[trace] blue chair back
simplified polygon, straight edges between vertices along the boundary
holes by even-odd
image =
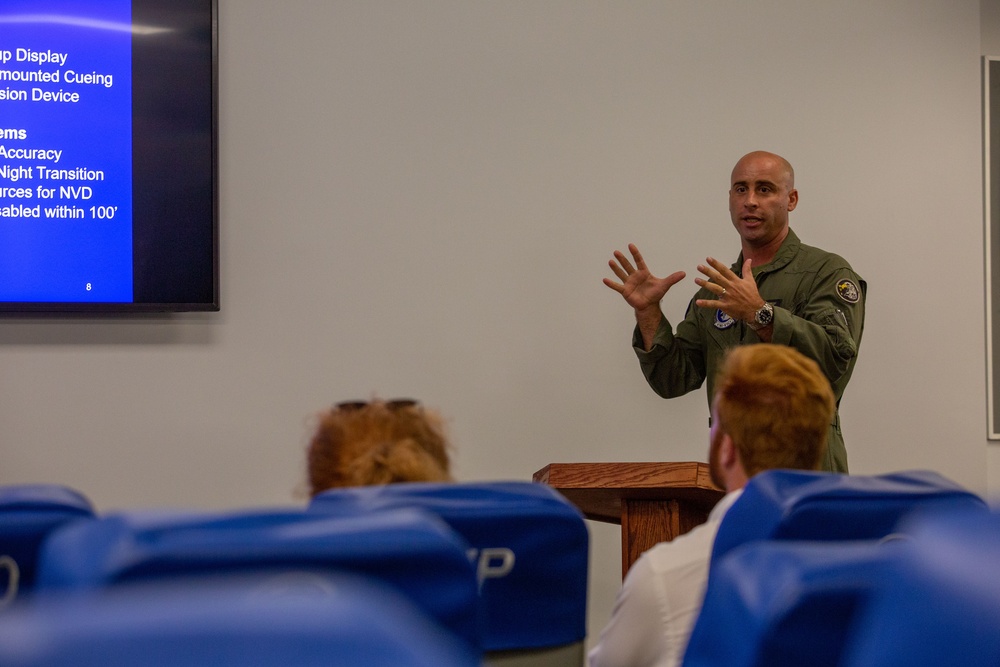
[[[0,605],[5,605],[21,594],[29,593],[34,587],[36,576],[36,563],[41,545],[50,532],[72,521],[94,517],[94,511],[90,501],[79,492],[61,485],[25,484],[0,487]]]
[[[955,512],[914,519],[906,528],[913,536],[912,546],[886,576],[857,622],[842,663],[846,667],[927,667],[956,664],[966,667],[994,667],[1000,664],[1000,531],[1000,515],[995,513]]]
[[[946,509],[970,509],[984,511],[988,508],[981,498],[937,473],[926,471],[916,471],[874,476],[847,475],[832,473],[783,470],[769,470],[754,476],[746,486],[741,496],[725,516],[719,528],[712,554],[713,563],[733,548],[753,540],[856,540],[879,539],[896,532],[900,520],[915,512]]]
[[[553,488],[541,484],[514,481],[458,484],[415,483],[334,489],[315,496],[309,510],[318,514],[349,514],[413,507],[432,512],[448,524],[470,544],[470,556],[475,563],[480,594],[479,621],[483,650],[492,651],[558,646],[582,641],[586,633],[586,610],[588,534],[583,515]]]
[[[108,665],[142,665],[146,667],[215,667],[219,665],[247,665],[257,667],[361,667],[390,665],[408,667],[477,667],[481,662],[479,652],[427,617],[407,597],[378,580],[331,572],[271,570],[231,576],[177,577],[167,582],[124,584],[112,588],[37,596],[8,610],[0,627],[0,663],[8,667],[104,667]]]
[[[867,542],[785,542],[752,542],[731,550],[714,565],[711,572],[702,609],[693,629],[685,654],[683,667],[761,667],[779,665],[837,666],[852,625],[895,552],[906,544]]]
[[[43,547],[39,562],[38,590],[73,590],[196,574],[216,574],[250,569],[304,567],[344,570],[378,578],[406,594],[431,616],[467,641],[476,642],[475,618],[477,599],[475,574],[466,554],[467,544],[437,517],[414,508],[347,516],[326,516],[316,513],[280,510],[204,514],[188,513],[121,513],[72,524],[53,534]]]

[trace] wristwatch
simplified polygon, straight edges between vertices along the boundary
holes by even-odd
[[[752,330],[757,331],[771,324],[773,320],[774,313],[773,306],[766,301],[761,308],[756,311],[752,317],[747,323]]]

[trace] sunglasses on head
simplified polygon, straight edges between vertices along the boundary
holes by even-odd
[[[334,405],[334,411],[342,411],[347,412],[361,410],[375,403],[383,403],[385,407],[391,411],[396,411],[408,408],[418,407],[420,404],[418,400],[406,398],[398,398],[384,401],[361,401],[359,400],[339,402]]]

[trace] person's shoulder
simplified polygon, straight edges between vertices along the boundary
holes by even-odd
[[[795,259],[799,262],[821,270],[825,272],[832,272],[845,270],[854,273],[852,265],[842,256],[834,252],[828,251],[821,248],[799,242],[798,252]]]
[[[820,259],[820,258],[843,262],[843,263],[847,264],[847,260],[837,253],[826,250],[817,246],[811,245],[803,242],[799,242],[799,253],[808,257]]]
[[[638,571],[654,575],[696,564],[707,563],[711,553],[712,547],[718,526],[717,522],[710,522],[698,526],[668,542],[660,542],[642,554],[633,566],[641,565]]]

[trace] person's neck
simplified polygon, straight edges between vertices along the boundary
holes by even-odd
[[[757,267],[765,265],[772,261],[788,235],[789,228],[787,226],[783,233],[773,239],[766,244],[761,246],[754,246],[744,242],[742,245],[742,252],[744,261],[748,259],[752,260],[752,266]]]
[[[745,487],[749,480],[744,470],[740,466],[725,472],[723,487],[726,493],[729,493]]]

